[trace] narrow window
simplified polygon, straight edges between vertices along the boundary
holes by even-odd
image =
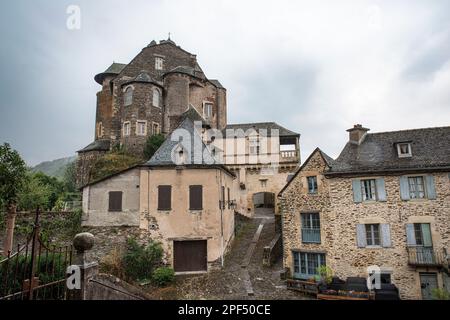
[[[171,210],[171,186],[169,185],[162,185],[158,186],[158,210]]]
[[[231,207],[230,191],[230,188],[227,188],[227,197],[228,209],[232,208]]]
[[[122,211],[122,192],[120,191],[112,191],[110,192],[109,193],[109,207],[108,211],[111,212],[118,212]]]
[[[97,128],[97,136],[100,137],[98,138],[103,137],[104,133],[104,129],[102,123],[103,122],[99,122]]]
[[[158,123],[154,122],[152,124],[152,134],[155,135],[160,133],[160,127]]]
[[[409,177],[408,179],[410,198],[413,199],[421,199],[425,198],[425,194],[424,179],[421,175],[416,177]]]
[[[154,88],[153,91],[153,97],[152,102],[153,106],[158,107],[160,107],[160,91],[156,88]]]
[[[131,126],[130,122],[124,122],[123,127],[123,132],[124,136],[130,136],[131,130]]]
[[[258,137],[254,136],[250,136],[252,137],[249,137],[249,151],[250,155],[258,155],[260,151],[259,140],[258,142]]]
[[[365,225],[366,231],[366,237],[367,245],[370,246],[379,246],[381,245],[380,238],[380,225],[378,224],[367,224]]]
[[[163,70],[164,64],[164,59],[161,57],[156,57],[155,60],[155,69],[158,70]]]
[[[126,88],[124,94],[124,106],[128,106],[132,104],[133,94],[133,88],[130,86]]]
[[[376,184],[375,179],[369,179],[367,180],[361,180],[361,184],[362,198],[363,201],[371,201],[376,200]]]
[[[190,198],[189,205],[189,209],[192,210],[201,210],[203,209],[202,202],[202,197],[203,199],[202,192],[202,185],[193,185],[189,186],[189,200]]]
[[[308,193],[313,194],[317,193],[317,188],[318,190],[317,183],[317,177],[315,176],[309,176],[311,177],[307,177],[308,187]]]
[[[212,118],[213,114],[212,115],[213,105],[210,103],[204,103],[203,108],[203,114],[205,119],[208,119]]]
[[[145,121],[137,121],[136,132],[137,135],[141,136],[145,136],[147,132],[147,122]]]

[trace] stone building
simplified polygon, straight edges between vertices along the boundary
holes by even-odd
[[[341,279],[353,276],[368,277],[367,267],[374,265],[381,267],[381,282],[393,283],[399,288],[401,297],[405,299],[430,299],[433,288],[443,288],[450,291],[449,264],[450,230],[450,127],[419,129],[369,134],[367,128],[357,125],[349,131],[349,140],[337,159],[333,160],[317,148],[278,195],[281,204],[284,253],[283,263],[293,278],[306,279],[314,276],[318,265],[328,265]]]
[[[187,115],[178,127],[184,134],[181,140],[175,138],[176,133],[168,138],[148,162],[83,187],[83,226],[93,228],[96,235],[107,227],[127,228],[126,235],[136,235],[143,242],[153,239],[162,243],[168,263],[172,265],[177,273],[194,272],[206,272],[210,267],[222,264],[224,255],[234,236],[234,211],[236,207],[236,191],[238,187],[235,175],[223,165],[215,161],[210,149],[202,140],[201,133],[203,127],[196,128],[193,120]],[[119,237],[114,231],[110,237],[97,236],[101,242],[100,247]]]
[[[158,42],[153,41],[146,47],[128,64],[114,63],[103,72],[95,76],[95,81],[102,86],[97,95],[96,121],[94,139],[92,143],[78,151],[78,185],[82,186],[88,182],[90,168],[97,159],[116,146],[121,146],[128,152],[141,156],[145,142],[148,136],[159,133],[168,134],[179,125],[183,115],[190,107],[195,109],[205,120],[210,128],[224,129],[227,122],[226,90],[218,80],[212,80],[207,78],[198,63],[195,55],[188,52],[176,45],[171,39]]]
[[[171,39],[157,42],[153,41],[146,47],[128,64],[113,63],[107,70],[95,76],[95,81],[102,86],[97,95],[96,128],[93,143],[78,151],[77,168],[77,182],[80,187],[88,183],[93,164],[106,153],[117,146],[121,146],[131,154],[141,156],[145,142],[149,136],[160,133],[166,136],[172,132],[188,114],[194,120],[201,121],[203,129],[202,134],[204,140],[221,158],[222,163],[237,176],[240,184],[237,200],[243,214],[252,216],[255,206],[264,206],[277,208],[276,195],[286,182],[288,176],[296,170],[300,162],[299,134],[289,130],[273,122],[238,124],[227,124],[227,91],[218,80],[208,79],[198,64],[196,56],[177,46]],[[207,137],[205,132],[213,132],[214,136]]]

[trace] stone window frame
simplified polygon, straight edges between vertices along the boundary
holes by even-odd
[[[159,123],[157,122],[152,121],[152,135],[161,134],[161,128]],[[155,126],[156,125],[158,129],[156,130],[157,132],[155,133],[155,129],[154,131]]]
[[[136,123],[136,128],[135,130],[136,136],[146,136],[147,134],[147,120],[137,120]],[[144,133],[140,133],[139,130],[139,124],[143,124],[142,123],[144,124]]]
[[[360,180],[362,201],[364,202],[377,201],[378,199],[376,183],[376,179],[370,178],[368,179],[362,179]],[[370,191],[370,194],[366,193]]]
[[[161,101],[162,93],[160,89],[155,87],[152,90],[152,106],[154,107],[161,108]],[[156,101],[154,100],[157,99]]]
[[[160,55],[154,55],[155,59],[155,70],[159,71],[164,70],[165,61],[165,57]]]
[[[309,255],[313,255],[317,257],[318,261],[318,266],[327,266],[327,256],[326,252],[318,250],[311,251],[309,250],[300,250],[292,249],[292,263],[294,276],[295,278],[295,274],[301,275],[300,279],[305,279],[311,278],[317,275],[317,268],[314,268],[314,274],[309,273],[309,269],[310,265],[308,261]],[[301,255],[306,255],[305,269],[306,273],[302,273]],[[296,268],[296,261],[298,261],[298,272],[295,272]],[[298,255],[298,259],[296,259],[296,255]]]
[[[374,247],[381,247],[381,224],[379,223],[368,223],[364,224],[365,228],[365,233],[367,245],[365,246],[369,248]]]
[[[129,121],[124,121],[122,127],[123,134],[124,138],[126,136],[130,136],[131,134],[131,122]],[[129,124],[129,129],[127,134],[127,131],[125,129],[127,124],[128,126]]]
[[[403,158],[412,157],[412,149],[411,142],[400,142],[396,144],[397,149],[397,153],[399,158]],[[407,152],[403,152],[403,151],[402,147],[406,146],[407,146]]]
[[[312,176],[307,176],[306,179],[307,184],[308,194],[317,194],[318,192],[318,180],[317,175],[310,175]],[[315,179],[312,190],[311,191],[310,184],[310,179],[314,179],[313,178]]]
[[[100,138],[104,136],[104,128],[101,120],[99,123],[98,121],[97,128],[97,137]]]
[[[123,103],[124,107],[132,105],[133,101],[133,97],[135,89],[133,85],[129,85],[123,88]],[[130,89],[132,90],[129,90]]]
[[[409,190],[410,199],[415,200],[427,199],[428,195],[426,185],[426,179],[424,175],[412,175],[407,177],[408,181],[408,192]],[[422,189],[423,190],[417,190],[417,187],[421,185],[416,182],[421,179],[422,185],[421,183]],[[423,193],[423,197],[417,196],[422,193]],[[413,185],[414,186],[414,190],[412,190]],[[410,182],[414,181],[414,183]]]
[[[203,117],[206,119],[211,119],[214,117],[214,113],[213,106],[214,108],[214,103],[210,101],[203,101],[202,104],[202,109]],[[206,110],[206,106],[210,106],[210,114],[208,117],[205,111]]]

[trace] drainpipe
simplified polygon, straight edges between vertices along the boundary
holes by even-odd
[[[219,201],[220,206],[221,220],[221,265],[223,268],[224,264],[224,244],[223,225],[223,215],[224,199],[222,199],[222,196],[224,196],[222,190],[222,172],[220,172],[220,177],[219,194],[219,198],[221,198],[221,201]]]

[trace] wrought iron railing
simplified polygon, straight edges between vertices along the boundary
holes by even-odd
[[[408,255],[408,264],[415,266],[443,266],[446,262],[446,256],[443,250],[442,252],[436,250],[432,247],[407,247]]]
[[[302,228],[302,242],[305,243],[321,243],[321,241],[320,228]]]

